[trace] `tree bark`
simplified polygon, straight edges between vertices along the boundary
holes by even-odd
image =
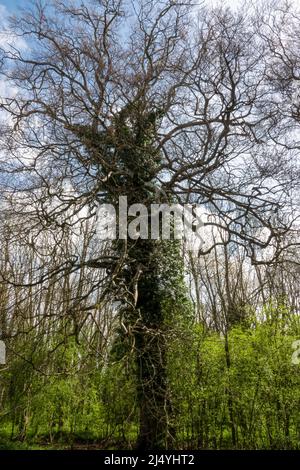
[[[171,431],[169,427],[169,414],[171,410],[167,378],[167,360],[166,353],[167,341],[165,333],[165,325],[163,308],[161,304],[159,278],[155,264],[155,256],[152,261],[150,255],[148,272],[142,277],[139,287],[139,298],[137,303],[137,307],[141,316],[141,321],[135,335],[136,347],[137,382],[137,394],[140,413],[140,426],[138,442],[138,448],[143,450],[156,449],[164,449],[168,447],[169,434]]]

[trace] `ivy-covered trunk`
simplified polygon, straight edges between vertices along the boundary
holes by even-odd
[[[138,444],[139,449],[167,448],[171,435],[171,430],[169,424],[172,420],[171,413],[170,395],[168,390],[167,369],[167,336],[162,295],[162,279],[159,270],[161,253],[152,246],[151,241],[144,243],[145,250],[150,249],[145,258],[145,271],[140,280],[138,288],[138,298],[136,307],[139,317],[135,333],[137,380],[137,395],[140,412],[140,426]]]
[[[164,449],[172,446],[172,415],[167,373],[167,360],[169,331],[174,327],[175,305],[180,297],[181,288],[184,284],[182,265],[178,240],[169,240],[151,239],[151,204],[168,203],[167,196],[161,194],[156,182],[160,161],[160,155],[155,149],[153,143],[155,132],[157,113],[152,112],[140,115],[129,107],[126,111],[123,110],[115,124],[115,149],[119,151],[119,161],[122,165],[122,175],[119,180],[114,178],[115,186],[108,188],[114,203],[117,207],[120,202],[116,195],[127,196],[128,208],[134,204],[143,204],[148,214],[144,221],[148,228],[148,236],[143,238],[138,236],[134,239],[120,240],[116,241],[116,249],[121,259],[126,252],[126,258],[120,276],[120,283],[124,286],[123,299],[123,307],[120,313],[128,347],[135,355],[135,363],[137,390],[137,397],[140,419],[139,435],[137,445],[139,449]],[[128,224],[133,219],[128,216]]]
[[[130,347],[135,355],[135,362],[137,393],[137,402],[139,410],[140,424],[137,446],[141,450],[173,448],[174,442],[174,414],[172,408],[171,392],[168,377],[168,360],[169,346],[187,304],[182,261],[178,242],[174,241],[137,240],[134,247],[135,259],[127,273],[127,285],[130,286],[130,280],[135,278],[138,271],[140,275],[137,285],[137,294],[135,307],[124,310],[123,314],[127,332],[131,332]]]
[[[173,329],[177,314],[174,304],[176,300],[174,293],[178,287],[178,298],[180,298],[180,286],[177,279],[182,280],[181,265],[178,250],[178,243],[170,241],[166,242],[151,240],[128,240],[127,247],[130,251],[134,247],[135,259],[126,267],[123,280],[129,292],[129,297],[120,313],[124,330],[121,334],[126,345],[125,350],[129,351],[134,354],[134,360],[136,376],[136,394],[139,413],[139,434],[137,444],[138,449],[146,450],[153,449],[165,449],[172,446],[173,432],[173,421],[172,410],[168,380],[168,348],[170,333]],[[135,295],[135,304],[132,303]]]

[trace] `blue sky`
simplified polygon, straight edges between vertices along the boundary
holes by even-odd
[[[4,5],[7,9],[9,13],[12,12],[16,11],[18,6],[22,7],[26,7],[26,5],[30,5],[31,2],[28,0],[0,0],[0,5]],[[239,4],[241,0],[206,0],[208,4],[212,4],[211,5],[220,3],[221,4],[228,3],[232,5],[237,5]]]
[[[18,6],[25,7],[29,2],[26,0],[0,0],[0,5],[5,5],[9,12],[10,11],[14,11],[17,7]]]
[[[5,5],[9,11],[11,11],[16,10],[17,6],[25,7],[30,4],[30,0],[0,0],[0,5]],[[220,3],[224,3],[224,0],[207,0],[207,3],[213,4]],[[229,3],[232,4],[238,4],[240,0],[230,0]],[[225,0],[225,4],[226,2],[226,0]]]

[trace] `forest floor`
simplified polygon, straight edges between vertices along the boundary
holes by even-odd
[[[132,445],[128,445],[128,442],[113,439],[109,440],[101,440],[76,438],[71,441],[68,439],[51,440],[46,438],[41,438],[29,439],[25,441],[21,441],[17,439],[11,439],[4,435],[0,435],[0,450],[116,450],[114,449],[123,450],[128,450],[134,446]]]

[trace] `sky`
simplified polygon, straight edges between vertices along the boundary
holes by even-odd
[[[21,6],[25,7],[27,3],[30,3],[26,0],[1,0],[0,3],[0,5],[4,5],[10,11],[12,11],[16,9],[18,5]]]
[[[4,5],[8,8],[12,9],[16,7],[17,5],[21,5],[21,6],[30,2],[27,0],[1,0],[1,2],[0,3]]]
[[[4,5],[9,11],[10,12],[16,11],[17,7],[20,6],[24,8],[25,6],[30,4],[30,0],[0,0],[0,5]],[[205,1],[209,4],[224,3],[222,4],[227,3],[231,5],[240,4],[244,0],[207,0]],[[84,0],[83,0],[83,2],[84,4]]]

